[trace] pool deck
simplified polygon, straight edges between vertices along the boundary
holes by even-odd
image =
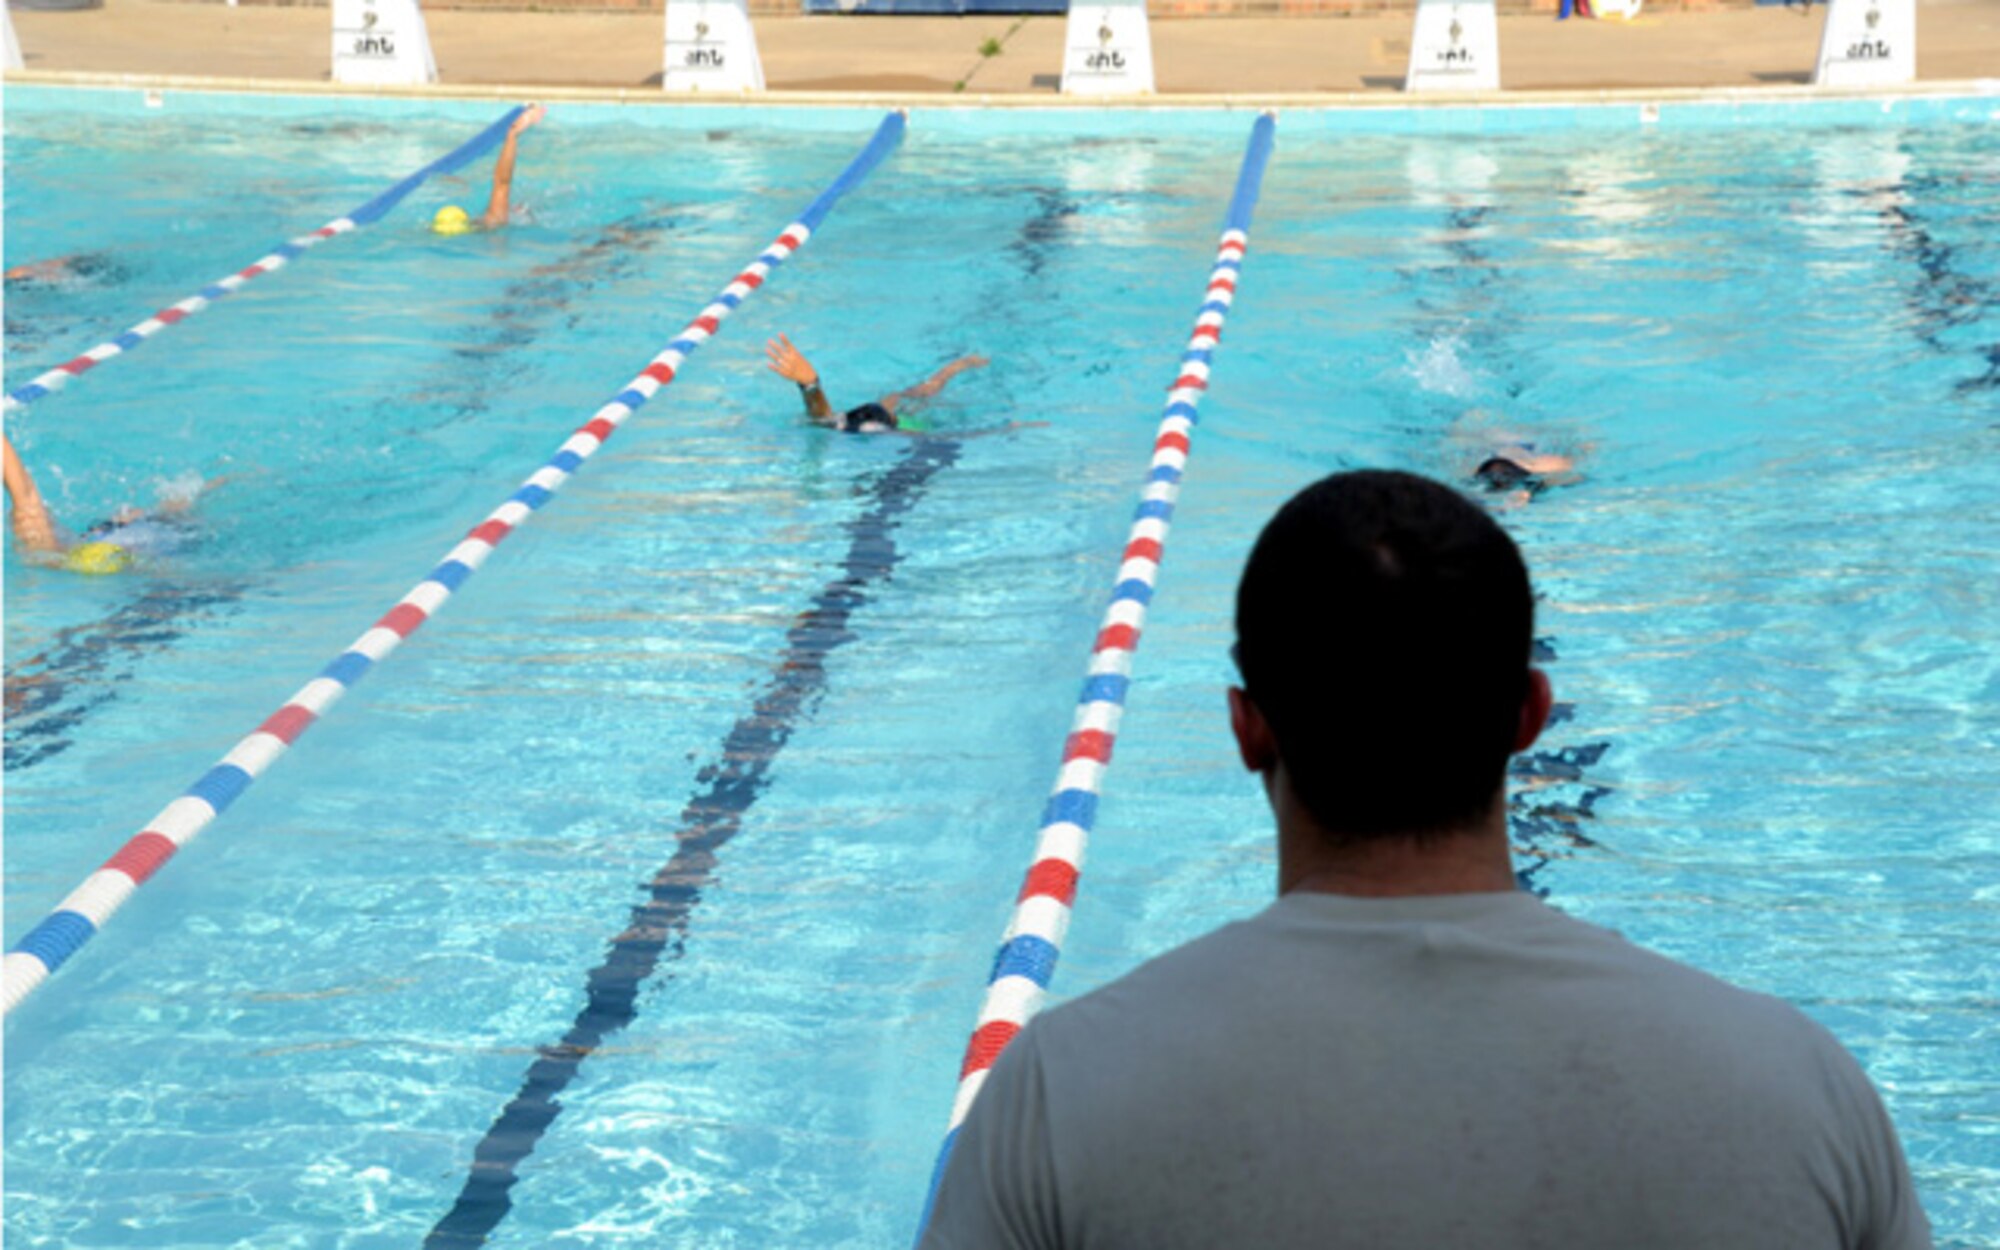
[[[1799,88],[1813,71],[1825,9],[1769,9],[1662,14],[1633,21],[1555,21],[1546,16],[1501,17],[1502,77],[1510,95],[1598,97],[1607,92]],[[1063,19],[994,17],[787,17],[755,19],[771,97],[945,95],[996,103],[1055,102]],[[12,16],[28,64],[19,81],[104,81],[104,76],[196,86],[195,80],[296,88],[327,83],[330,15],[325,7],[245,7],[152,0],[107,0],[102,9],[71,13],[16,11]],[[1411,33],[1407,16],[1379,17],[1214,17],[1153,20],[1151,24],[1161,102],[1227,98],[1326,98],[1327,102],[1414,103],[1399,91]],[[563,98],[654,95],[659,83],[664,28],[659,13],[615,14],[437,11],[426,16],[445,91],[505,88]],[[2000,1],[1918,0],[1919,82],[1938,83],[2000,78]],[[981,55],[988,40],[999,42],[998,54]]]

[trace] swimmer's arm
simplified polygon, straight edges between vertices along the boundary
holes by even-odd
[[[510,126],[495,165],[492,189],[487,207],[478,220],[481,227],[492,228],[506,224],[510,215],[510,196],[520,134],[540,120],[546,110],[539,104],[531,104]]]
[[[6,270],[3,279],[8,282],[52,282],[67,276],[78,257],[71,255],[47,260],[22,264]]]
[[[230,480],[228,474],[212,478],[199,480],[191,489],[178,489],[176,493],[169,494],[164,492],[152,510],[151,515],[164,518],[177,518],[184,517],[193,510],[202,498]]]
[[[1516,460],[1525,469],[1539,477],[1548,485],[1566,485],[1581,480],[1581,474],[1576,469],[1573,458],[1553,453],[1528,454]]]
[[[835,420],[835,412],[824,394],[817,372],[784,334],[768,341],[765,347],[769,369],[800,386],[802,399],[810,418],[818,422],[832,424]]]
[[[801,394],[809,417],[818,423],[835,424],[836,418],[831,406],[819,384],[816,379],[812,383],[801,383]]]
[[[4,446],[4,484],[9,497],[9,522],[18,542],[26,551],[52,554],[61,551],[62,544],[48,510],[32,478],[19,458],[10,440],[0,439]]]

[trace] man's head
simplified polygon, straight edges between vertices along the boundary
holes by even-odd
[[[1237,652],[1246,690],[1234,696],[1236,731],[1247,765],[1283,780],[1319,827],[1344,839],[1466,828],[1492,811],[1510,755],[1534,740],[1548,711],[1547,682],[1529,666],[1534,608],[1526,569],[1512,541],[1481,508],[1446,486],[1403,472],[1365,471],[1333,475],[1301,491],[1267,524],[1248,561],[1237,595]]]

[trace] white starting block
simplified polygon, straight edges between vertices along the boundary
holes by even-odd
[[[1814,80],[1816,85],[1843,87],[1893,85],[1915,80],[1915,23],[1914,0],[1830,0]]]
[[[1413,27],[1411,51],[1404,91],[1498,91],[1500,84],[1496,10],[1494,0],[1419,0]]]
[[[439,74],[418,0],[332,0],[332,77],[335,82],[365,85],[404,85],[436,82]]]
[[[0,2],[0,27],[4,27],[4,60],[0,62],[0,67],[8,71],[24,69],[24,61],[17,37],[11,22],[11,13]]]
[[[723,91],[764,91],[765,79],[745,0],[667,0],[666,11],[665,49],[662,85],[665,90],[680,92]]]
[[[1098,3],[1072,3],[1069,7],[1064,40],[1065,53],[1060,88],[1063,94],[1112,95],[1152,93],[1156,87],[1145,0],[1110,0]]]

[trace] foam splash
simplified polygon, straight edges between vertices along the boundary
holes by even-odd
[[[171,478],[156,479],[154,483],[156,499],[160,505],[183,509],[193,504],[203,492],[207,484],[203,476],[197,471],[191,469]]]
[[[1411,354],[1408,359],[1410,375],[1424,391],[1456,398],[1470,398],[1478,389],[1478,379],[1460,357],[1461,340],[1452,335],[1432,339],[1421,352]]]

